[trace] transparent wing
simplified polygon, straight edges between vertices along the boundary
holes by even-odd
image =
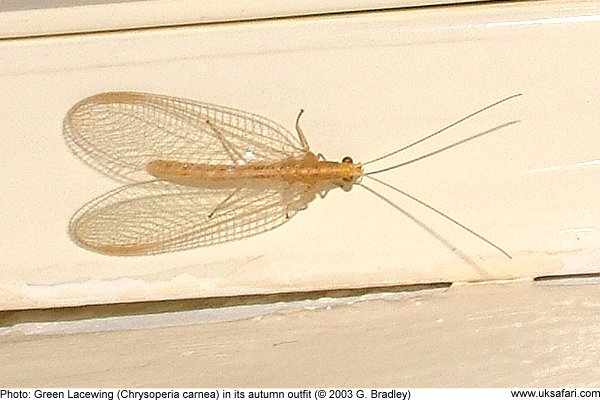
[[[96,252],[113,255],[147,255],[188,249],[235,240],[261,233],[283,224],[297,211],[306,207],[307,203],[314,198],[314,193],[307,192],[306,186],[299,184],[257,188],[221,188],[215,189],[184,186],[165,181],[153,181],[128,185],[108,193],[92,201],[80,209],[71,220],[69,229],[72,239],[80,246]]]
[[[64,120],[63,129],[67,143],[79,158],[104,174],[124,182],[135,182],[146,181],[153,178],[145,171],[145,165],[150,161],[160,159],[194,163],[227,165],[252,161],[278,161],[288,157],[301,155],[305,153],[298,137],[276,123],[260,116],[235,109],[173,97],[135,92],[112,92],[99,94],[81,100],[69,110]]]

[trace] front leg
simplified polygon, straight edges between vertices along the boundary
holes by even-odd
[[[301,109],[297,117],[296,122],[296,130],[298,134],[302,147],[306,152],[310,151],[309,145],[305,135],[300,127],[299,120],[304,111],[305,110]]]

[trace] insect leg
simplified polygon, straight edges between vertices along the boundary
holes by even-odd
[[[317,192],[317,193],[321,199],[324,199],[328,193],[330,191],[328,190],[324,190]],[[338,185],[341,187],[342,187],[342,185]]]
[[[213,124],[208,120],[205,121],[217,136],[220,141],[234,163],[240,161],[243,163],[247,162],[242,155],[225,137],[221,131]]]
[[[207,215],[207,218],[212,218],[215,214],[218,211],[224,207],[230,199],[240,191],[240,188],[237,188],[230,194],[220,203]]]
[[[301,109],[297,117],[296,122],[296,130],[303,148],[305,151],[309,151],[309,145],[307,140],[300,126],[299,122],[300,118],[304,111],[305,110]]]
[[[286,218],[290,218],[297,212],[307,209],[309,203],[315,198],[316,192],[314,185],[300,184],[288,186],[282,196],[287,208],[286,213]]]

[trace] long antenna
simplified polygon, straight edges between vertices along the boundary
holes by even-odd
[[[364,175],[368,178],[397,192],[403,195],[427,208],[446,219],[458,226],[464,230],[470,233],[489,245],[493,247],[499,251],[508,258],[512,259],[509,253],[491,241],[480,234],[469,228],[452,217],[419,199],[414,196],[383,181],[373,177],[366,175]],[[358,184],[367,189],[371,192],[381,197],[380,195],[371,189],[360,184]]]
[[[456,142],[431,152],[415,158],[392,166],[369,172],[368,172],[363,175],[367,176],[372,175],[380,173],[399,168],[406,165],[419,161],[455,147],[475,139],[520,122],[520,120],[513,120],[497,126],[469,137]]]
[[[480,270],[480,269],[476,262],[464,253],[456,246],[437,232],[414,216],[380,193],[361,183],[358,185],[360,186],[385,202],[389,205],[402,213],[420,227],[426,231],[447,248],[459,256],[464,261],[475,269]],[[483,271],[479,271],[481,272],[486,273]]]
[[[485,111],[511,99],[518,97],[522,95],[522,93],[518,93],[507,97],[501,100],[497,101],[478,110],[456,121],[429,135],[424,137],[401,148],[376,158],[362,163],[365,165],[384,159],[401,152],[433,137],[475,116]]]

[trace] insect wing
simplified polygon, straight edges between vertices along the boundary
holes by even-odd
[[[72,238],[79,246],[101,253],[113,255],[147,255],[188,249],[235,240],[261,233],[285,223],[296,211],[304,206],[305,185],[282,185],[263,188],[202,188],[179,185],[166,181],[152,181],[127,185],[97,198],[80,209],[71,220],[69,230]]]
[[[279,161],[292,156],[299,156],[305,153],[299,139],[280,125],[261,116],[230,108],[173,97],[135,92],[111,92],[96,95],[83,99],[71,108],[64,119],[63,130],[67,143],[79,158],[104,174],[124,182],[141,182],[153,178],[144,170],[147,163],[154,160],[169,160],[201,164],[228,165],[243,163],[249,161]]]

